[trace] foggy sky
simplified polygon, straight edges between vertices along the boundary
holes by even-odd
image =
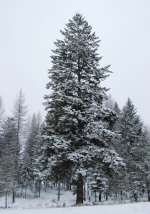
[[[101,66],[111,64],[111,71],[114,73],[105,81],[104,85],[110,88],[110,92],[114,98],[119,104],[122,107],[129,96],[137,108],[138,112],[146,123],[150,125],[150,100],[149,98],[150,86],[150,1],[148,0],[0,0],[0,95],[4,102],[7,115],[11,112],[15,98],[21,88],[25,94],[27,107],[31,113],[40,111],[44,116],[43,97],[48,92],[45,88],[47,81],[48,83],[47,70],[51,67],[50,56],[54,47],[53,42],[61,37],[59,30],[64,28],[66,24],[77,12],[82,14],[93,28],[97,35],[101,40],[99,51],[100,56],[103,56]]]

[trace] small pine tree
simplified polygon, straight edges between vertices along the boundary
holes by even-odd
[[[7,199],[7,197],[8,193],[11,193],[15,191],[16,186],[14,185],[15,183],[16,164],[17,158],[16,160],[17,152],[16,141],[17,137],[17,133],[16,131],[14,118],[7,118],[7,119],[4,124],[2,132],[1,139],[0,144],[1,142],[0,165],[0,194],[5,194]],[[7,201],[6,199],[6,208],[7,206]]]
[[[128,189],[129,187],[128,191],[130,191],[131,198],[132,198],[136,201],[138,200],[139,192],[140,194],[141,182],[140,175],[143,162],[142,158],[144,155],[144,151],[142,148],[142,127],[143,125],[141,121],[139,116],[138,116],[135,108],[131,100],[129,99],[128,99],[125,106],[123,108],[121,118],[121,127],[120,131],[121,137],[121,145],[120,143],[121,153],[122,156],[125,160],[127,169],[126,184]]]
[[[28,135],[26,144],[22,161],[21,168],[21,183],[22,187],[26,189],[28,187],[30,187],[30,189],[34,190],[34,191],[36,195],[37,189],[37,183],[39,183],[39,177],[37,171],[37,161],[41,144],[41,140],[42,124],[42,120],[40,114],[36,115],[37,114],[33,114],[33,115],[30,126],[30,130]]]

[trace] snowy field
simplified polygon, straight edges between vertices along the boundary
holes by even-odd
[[[16,198],[16,202],[13,204],[10,202],[12,201],[11,194],[8,200],[8,207],[10,207],[6,209],[4,208],[5,204],[5,199],[4,197],[0,197],[0,214],[150,214],[150,202],[126,203],[124,204],[119,204],[111,205],[118,202],[108,200],[107,203],[102,197],[102,202],[98,202],[97,201],[98,205],[92,205],[93,203],[94,198],[92,199],[91,204],[88,202],[84,202],[86,203],[82,206],[77,206],[75,205],[76,199],[76,195],[75,195],[70,191],[66,191],[62,190],[61,195],[60,202],[57,201],[57,191],[53,189],[47,189],[46,191],[42,191],[41,193],[41,197],[35,197],[32,193],[28,191],[28,197],[26,198]]]
[[[56,208],[52,208],[26,209],[16,208],[4,209],[0,209],[0,214],[84,214],[82,213],[87,214],[150,214],[150,203],[146,202],[141,202],[139,203],[135,203],[116,205],[99,205],[91,206],[73,207]]]
[[[42,191],[40,197],[35,197],[33,193],[29,192],[27,194],[27,198],[16,198],[16,201],[13,205],[12,202],[12,196],[10,195],[8,199],[8,207],[12,208],[23,209],[27,209],[44,208],[61,207],[65,206],[67,207],[75,204],[76,199],[76,195],[72,195],[74,194],[70,191],[61,191],[60,202],[56,199],[58,198],[57,194],[57,190],[51,189],[47,189],[47,191]],[[4,197],[0,197],[0,208],[4,207],[5,205],[5,199]],[[1,214],[1,211],[0,213]]]

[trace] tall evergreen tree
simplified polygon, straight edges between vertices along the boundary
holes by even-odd
[[[45,175],[51,174],[57,182],[63,181],[65,177],[70,172],[73,178],[77,177],[77,203],[83,203],[83,176],[88,173],[88,168],[95,163],[102,163],[101,162],[109,168],[116,168],[117,165],[122,163],[121,161],[111,146],[111,142],[115,135],[111,128],[114,122],[115,116],[112,111],[102,107],[106,96],[106,88],[101,86],[102,81],[109,76],[109,65],[101,69],[99,64],[101,59],[98,53],[99,41],[98,37],[92,32],[92,28],[80,14],[76,14],[69,22],[61,33],[64,37],[63,41],[58,39],[55,43],[56,48],[53,52],[52,61],[53,66],[49,71],[49,77],[50,81],[47,85],[50,95],[45,96],[47,113],[46,120],[46,127],[43,137],[44,141],[43,152],[43,168],[45,172]]]

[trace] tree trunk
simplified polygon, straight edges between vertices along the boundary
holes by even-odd
[[[148,201],[150,201],[150,190],[148,190]]]
[[[137,193],[134,193],[133,196],[135,202],[139,201],[138,200],[138,196]]]
[[[22,198],[23,194],[23,187],[21,187],[21,194],[20,192]]]
[[[101,202],[101,192],[99,192],[99,202]]]
[[[122,189],[120,193],[121,197],[121,200],[123,200],[123,194]]]
[[[81,172],[78,176],[77,185],[77,195],[76,204],[83,204],[83,178]]]
[[[83,198],[85,202],[86,200],[86,190],[85,181],[83,187],[84,188],[83,191],[84,195]]]
[[[70,183],[69,188],[70,191],[72,187]]]
[[[58,201],[60,201],[60,181],[58,181]]]
[[[26,191],[27,187],[25,187],[25,199],[26,197]]]
[[[106,201],[108,201],[108,193],[106,193]]]
[[[9,207],[7,206],[8,202],[8,195],[6,191],[5,198],[5,208]]]
[[[15,190],[13,190],[12,197],[12,203],[15,203]]]
[[[34,186],[34,181],[31,189],[34,193],[35,197],[37,196],[38,188],[38,183],[39,182],[35,181],[35,185]]]
[[[95,193],[95,203],[96,201],[96,197],[97,199],[96,194],[96,190]]]
[[[68,182],[66,185],[66,190],[70,190],[70,184]]]
[[[115,192],[116,201],[118,197],[118,196],[117,192],[116,194]]]
[[[89,201],[91,201],[89,188],[89,183],[87,183],[87,197]]]
[[[41,188],[41,180],[39,180],[39,196],[40,198]]]

